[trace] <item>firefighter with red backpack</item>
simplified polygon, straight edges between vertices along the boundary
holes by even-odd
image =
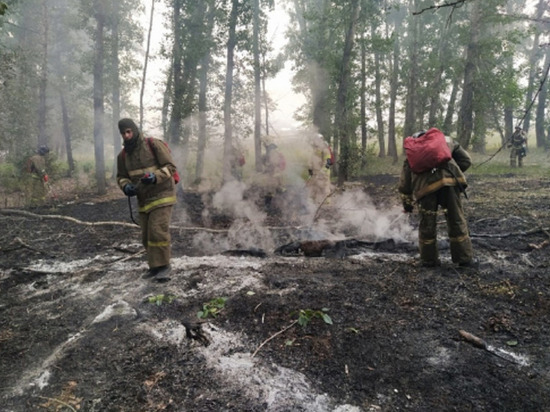
[[[123,148],[117,158],[117,183],[127,197],[137,196],[139,211],[139,218],[142,234],[142,242],[146,250],[149,270],[142,278],[149,278],[161,282],[169,280],[171,251],[171,238],[169,229],[173,207],[176,202],[175,183],[175,177],[179,178],[170,150],[164,142],[158,139],[143,137],[132,119],[124,118],[117,123],[123,140]]]
[[[460,195],[465,192],[467,185],[464,173],[471,165],[471,157],[460,145],[435,128],[425,131],[421,131],[405,139],[404,144],[407,157],[402,168],[398,189],[401,194],[405,212],[411,213],[415,202],[420,216],[419,231],[419,245],[421,264],[428,267],[439,266],[440,262],[437,244],[437,218],[439,205],[444,210],[447,226],[452,261],[460,266],[474,266],[472,245]]]

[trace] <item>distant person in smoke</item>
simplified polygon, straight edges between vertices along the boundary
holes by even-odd
[[[236,180],[241,181],[243,177],[243,168],[246,163],[246,159],[242,150],[240,150],[235,144],[232,148],[230,155],[231,174]]]
[[[471,165],[470,155],[459,145],[436,129],[441,134],[442,146],[441,150],[446,150],[450,159],[421,173],[412,172],[409,158],[405,160],[402,169],[398,189],[402,196],[404,211],[412,214],[415,199],[420,217],[419,230],[419,245],[421,264],[427,267],[439,266],[440,262],[437,244],[437,225],[438,207],[441,206],[445,211],[452,261],[460,266],[474,266],[472,245],[460,195],[465,191],[467,184],[464,173]],[[427,132],[421,131],[406,139],[421,139]]]
[[[311,146],[312,150],[309,155],[308,162],[308,178],[307,185],[310,197],[318,206],[327,199],[331,192],[330,172],[334,162],[332,152],[328,144],[321,134],[314,136],[311,140]]]
[[[278,145],[271,143],[266,146],[266,152],[262,158],[263,172],[265,176],[265,186],[266,192],[265,199],[265,206],[268,211],[272,211],[273,207],[273,199],[276,195],[284,192],[284,172],[286,168],[286,158],[278,149]]]
[[[47,156],[50,151],[46,144],[38,147],[34,155],[28,158],[25,169],[28,177],[27,191],[31,206],[39,206],[45,203],[49,181],[49,177],[46,170],[47,164]]]
[[[144,138],[132,119],[124,118],[119,121],[118,125],[123,141],[123,148],[117,158],[117,183],[127,197],[137,196],[139,212],[139,219],[142,235],[142,242],[146,250],[149,269],[143,277],[162,282],[169,280],[171,251],[171,237],[169,228],[173,209],[176,199],[174,176],[177,171],[169,149],[161,140],[150,138]]]
[[[510,167],[516,167],[516,158],[517,160],[517,166],[522,168],[523,164],[523,157],[526,157],[527,141],[526,135],[520,126],[516,126],[515,131],[509,139],[507,147],[511,148],[510,157]]]

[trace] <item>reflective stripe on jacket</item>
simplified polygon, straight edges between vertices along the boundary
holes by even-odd
[[[460,186],[462,190],[466,189],[467,182],[463,172],[467,170],[471,165],[471,159],[468,153],[458,144],[454,143],[451,153],[453,158],[449,161],[432,170],[417,174],[411,171],[407,160],[405,160],[401,173],[398,189],[400,193],[406,196],[413,196],[417,200],[440,189],[445,186]]]
[[[117,182],[122,191],[126,184],[131,183],[137,187],[137,195],[139,211],[147,213],[156,208],[176,204],[175,186],[174,181],[172,176],[176,168],[169,149],[163,142],[156,139],[152,139],[152,146],[156,153],[153,153],[143,137],[140,134],[135,148],[129,153],[122,151],[117,155]],[[143,175],[149,172],[153,172],[156,177],[156,184],[143,184],[139,181]]]

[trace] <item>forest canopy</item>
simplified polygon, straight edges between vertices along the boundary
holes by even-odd
[[[368,169],[369,138],[375,143],[376,156],[398,159],[403,138],[428,127],[438,127],[468,149],[484,154],[489,136],[497,136],[503,146],[517,125],[522,127],[534,140],[538,149],[549,150],[548,77],[550,62],[550,4],[545,0],[461,0],[450,2],[431,0],[192,0],[125,0],[114,2],[103,0],[12,0],[0,2],[0,147],[3,161],[16,162],[40,145],[49,145],[71,173],[75,172],[75,146],[94,147],[95,176],[98,193],[104,192],[115,157],[121,146],[116,121],[123,116],[135,118],[141,127],[149,125],[182,156],[177,159],[187,182],[200,182],[207,172],[205,153],[214,146],[223,148],[222,176],[229,175],[232,147],[242,145],[252,146],[250,156],[257,172],[261,170],[261,157],[266,145],[282,132],[272,127],[269,116],[277,107],[265,84],[286,64],[292,68],[293,77],[288,81],[288,90],[305,96],[305,103],[294,115],[306,130],[321,134],[337,155],[336,173],[339,185]],[[284,48],[274,44],[269,36],[273,8],[285,10],[289,17]],[[148,63],[153,59],[165,62],[161,84],[151,84]],[[165,31],[158,55],[150,56],[151,34],[161,26]],[[143,90],[157,88],[160,100],[144,103]]]

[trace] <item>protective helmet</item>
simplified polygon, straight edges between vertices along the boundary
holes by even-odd
[[[276,144],[272,143],[270,144],[266,147],[266,150],[273,150],[278,148],[278,146]]]
[[[519,125],[514,128],[517,130],[522,130],[522,129]]]
[[[417,132],[412,135],[413,138],[417,138],[425,134],[427,132],[424,130],[422,130]]]
[[[37,153],[42,156],[43,156],[50,152],[50,150],[46,145],[42,145],[37,148]]]

